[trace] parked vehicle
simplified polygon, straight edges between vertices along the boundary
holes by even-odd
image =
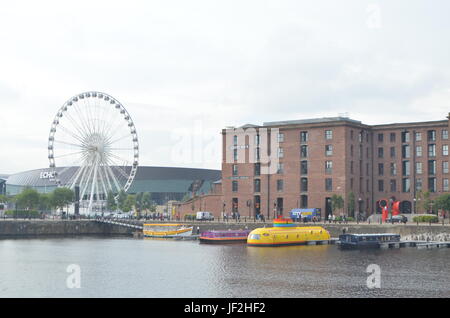
[[[406,216],[402,215],[393,215],[395,216],[391,216],[386,222],[393,223],[401,223],[399,222],[406,224],[408,220]]]
[[[196,220],[214,220],[214,215],[210,212],[199,211],[196,215]]]

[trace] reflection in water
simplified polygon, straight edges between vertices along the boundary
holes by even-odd
[[[244,244],[220,245],[199,244],[195,241],[178,241],[158,239],[135,240],[122,238],[116,239],[73,238],[69,239],[0,240],[0,297],[241,297],[450,297],[450,280],[447,265],[450,261],[450,249],[422,250],[406,248],[392,250],[342,251],[331,245],[279,247],[248,247]],[[373,262],[381,267],[381,289],[370,290],[366,286],[367,276],[366,267]],[[66,284],[67,274],[66,269],[69,264],[78,264],[81,269],[81,289],[67,289]]]

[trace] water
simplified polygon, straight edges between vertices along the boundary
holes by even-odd
[[[269,248],[249,247],[242,245],[204,245],[194,241],[179,241],[150,239],[142,240],[123,238],[89,238],[0,240],[0,297],[450,297],[450,249],[418,250],[414,247],[388,250],[354,251],[341,251],[335,246],[304,246]],[[378,264],[381,269],[381,289],[369,289],[366,284],[369,274],[365,271],[369,264]],[[66,271],[70,264],[80,265],[80,288],[68,288],[66,280],[71,274]]]

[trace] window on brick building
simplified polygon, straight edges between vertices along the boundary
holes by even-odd
[[[422,157],[422,146],[416,146],[416,156],[418,157]]]
[[[416,162],[416,174],[422,174],[423,171],[422,166],[422,162]]]
[[[428,174],[431,175],[435,175],[436,173],[436,160],[429,160],[428,163]]]
[[[378,158],[383,158],[384,156],[384,149],[383,147],[379,147],[378,150]]]
[[[390,163],[390,175],[392,176],[396,176],[397,174],[397,167],[396,163]]]
[[[436,141],[436,131],[434,130],[429,130],[428,132],[427,130],[427,135],[428,141]]]
[[[390,191],[392,192],[396,192],[397,190],[396,181],[395,179],[391,179],[390,182]]]
[[[422,178],[417,178],[416,181],[416,191],[421,191],[423,189],[422,182]]]
[[[259,179],[255,179],[254,182],[254,192],[261,192],[261,180]]]
[[[410,133],[407,131],[405,131],[401,133],[401,138],[403,143],[411,141],[410,140]]]
[[[443,189],[441,190],[445,191],[449,191],[449,180],[448,178],[444,178],[443,181]]]
[[[232,174],[233,176],[237,176],[238,174],[238,166],[237,164],[233,164],[232,167]]]
[[[448,145],[442,145],[442,155],[447,156],[448,156]]]
[[[332,174],[333,166],[333,165],[332,161],[326,161],[325,164],[325,173],[328,174]],[[353,163],[353,162],[354,161],[350,162]]]
[[[232,181],[232,192],[238,192],[238,181]]]
[[[300,141],[303,142],[308,142],[308,132],[306,131],[301,131],[300,134]]]
[[[325,155],[328,156],[332,156],[333,152],[333,146],[331,145],[326,145],[325,148]]]
[[[378,191],[380,192],[384,192],[384,180],[378,180]]]
[[[284,163],[278,163],[277,166],[277,174],[284,174]]]
[[[308,146],[306,145],[302,145],[300,148],[300,156],[301,158],[305,158],[308,157]]]
[[[447,161],[443,161],[442,164],[442,172],[445,173],[449,173],[449,162]]]
[[[395,132],[391,132],[390,135],[390,142],[395,142],[396,140],[396,136]]]
[[[376,136],[378,136],[378,142],[383,142],[384,136],[384,134],[382,133],[380,133]]]
[[[379,163],[378,166],[378,174],[379,176],[383,176],[384,174],[384,165],[383,163]]]
[[[436,182],[436,178],[432,177],[433,178],[428,178],[428,188],[429,192],[436,192],[437,187]]]
[[[327,140],[331,140],[333,137],[333,131],[331,130],[325,130],[325,139]]]
[[[278,148],[278,158],[283,158],[284,156],[284,152],[283,148],[279,147],[281,148]]]
[[[422,140],[422,136],[421,132],[416,132],[415,135],[415,140],[417,141],[421,141]]]
[[[284,187],[284,180],[280,179],[278,179],[277,182],[277,191],[279,192],[283,191]]]
[[[442,130],[442,139],[444,140],[448,140],[448,130]]]
[[[308,162],[306,161],[301,161],[300,167],[300,171],[302,175],[307,174],[308,172]]]
[[[256,176],[260,176],[261,174],[261,164],[259,163],[255,163],[254,166],[254,175]]]
[[[284,142],[284,133],[278,133],[278,140],[277,138],[278,142]]]
[[[410,192],[410,179],[408,178],[403,178],[402,181],[402,192]]]
[[[326,178],[325,181],[325,190],[328,191],[332,191],[333,187],[332,186],[332,178]]]
[[[435,157],[436,155],[436,145],[434,144],[429,144],[428,147],[428,156],[431,157]]]
[[[308,178],[301,178],[300,185],[300,191],[303,192],[307,192],[308,190]]]

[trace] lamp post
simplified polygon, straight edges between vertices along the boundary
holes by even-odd
[[[361,197],[358,197],[358,214],[356,220],[357,218],[357,223],[359,223],[359,220],[362,213],[361,208],[361,202],[363,201]]]

